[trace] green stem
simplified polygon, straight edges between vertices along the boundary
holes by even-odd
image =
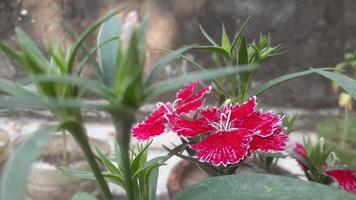
[[[119,144],[121,152],[121,157],[123,164],[123,171],[126,189],[127,196],[128,200],[135,200],[134,195],[135,191],[133,191],[133,186],[131,180],[131,175],[130,160],[129,153],[130,143],[131,133],[130,135],[132,125],[135,119],[135,117],[130,113],[118,113],[113,111],[112,113],[111,111],[112,118],[113,118],[117,136],[117,141]]]
[[[89,140],[86,134],[85,128],[80,124],[78,123],[74,123],[70,126],[66,127],[67,129],[73,136],[85,155],[85,156],[98,183],[103,193],[104,197],[105,200],[113,200],[113,198],[107,183],[102,174],[99,166],[95,159],[95,156],[91,149],[89,144]]]
[[[348,133],[348,111],[346,107],[345,106],[344,115],[344,127],[341,140],[341,145],[340,143],[341,148],[344,148],[346,141]]]

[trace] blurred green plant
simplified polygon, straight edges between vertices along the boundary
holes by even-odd
[[[139,144],[135,147],[130,150],[130,169],[132,173],[131,181],[132,187],[135,192],[133,199],[143,199],[152,200],[156,199],[156,190],[158,175],[158,167],[164,164],[162,163],[168,158],[164,156],[155,158],[148,160],[147,158],[149,143],[145,144]],[[115,156],[105,156],[101,151],[97,149],[96,159],[104,169],[103,175],[107,181],[115,184],[121,187],[128,193],[125,181],[123,175],[124,168],[123,167],[123,162],[121,158],[120,148],[118,144],[116,144],[115,149]],[[95,177],[91,171],[84,171],[65,168],[60,169],[66,174],[72,176],[85,179],[91,179],[95,180]]]
[[[222,25],[221,41],[220,45],[211,38],[200,25],[200,29],[202,33],[211,44],[208,46],[198,46],[196,49],[204,50],[210,52],[215,62],[219,66],[235,66],[237,67],[241,65],[252,64],[259,64],[269,58],[282,54],[282,45],[272,46],[270,34],[265,35],[261,34],[258,41],[252,41],[251,43],[247,43],[244,33],[247,24],[250,18],[248,18],[241,27],[232,40],[230,40],[226,32],[224,25]],[[248,99],[249,92],[252,84],[253,76],[258,68],[250,71],[237,74],[238,75],[224,77],[220,80],[220,85],[224,85],[227,91],[221,92],[220,97],[221,104],[226,98],[230,98],[233,103],[242,102]],[[216,86],[214,87],[220,89]]]
[[[356,164],[354,163],[356,162],[354,158],[356,154],[354,149],[356,145],[356,143],[353,139],[356,132],[354,127],[355,123],[354,117],[352,113],[353,109],[353,105],[355,96],[347,91],[341,91],[338,83],[334,81],[332,84],[333,91],[338,95],[338,106],[342,109],[344,114],[343,118],[329,118],[323,121],[317,125],[317,130],[319,134],[325,138],[327,143],[331,145],[336,153],[339,155],[340,161],[345,164],[348,164],[351,168],[355,168]],[[353,79],[356,77],[356,52],[352,52],[344,54],[344,61],[338,63],[335,67],[336,71],[342,74],[350,74]]]
[[[75,64],[80,47],[85,39],[103,22],[116,13],[112,12],[107,15],[100,18],[84,31],[74,43],[65,50],[58,44],[52,46],[46,54],[50,56],[48,60],[40,50],[21,28],[16,28],[16,38],[20,49],[16,50],[0,42],[0,49],[8,56],[17,62],[19,66],[33,77],[40,76],[68,76],[79,77],[81,70],[76,71]],[[47,105],[53,104],[49,99],[53,98],[60,102],[64,100],[80,98],[82,94],[77,86],[69,85],[65,83],[45,81],[41,82],[35,82],[36,91],[29,91],[24,87],[5,80],[1,80],[1,90],[6,93],[15,97],[14,101],[22,104],[32,104],[25,102],[33,100],[37,103],[41,102]],[[94,158],[94,155],[91,150],[85,128],[83,124],[80,108],[74,108],[54,107],[50,106],[50,109],[57,117],[62,129],[68,131],[74,138],[83,151],[103,192],[104,196],[108,199],[112,198],[109,188],[102,175],[99,167]],[[2,190],[1,194],[12,193],[12,191],[8,191]],[[16,170],[14,169],[6,168],[9,170]],[[7,184],[3,182],[1,184]]]
[[[65,50],[59,45],[52,46],[49,51],[44,55],[20,28],[16,30],[20,50],[14,49],[0,42],[0,49],[9,57],[16,61],[19,66],[29,73],[30,77],[22,79],[15,83],[7,80],[0,80],[0,90],[9,96],[0,97],[0,109],[6,109],[23,108],[50,109],[58,118],[60,124],[59,129],[63,129],[72,134],[82,149],[103,192],[105,200],[113,198],[89,144],[81,115],[81,109],[104,110],[110,113],[115,125],[122,163],[122,173],[128,198],[135,199],[137,191],[131,179],[134,174],[130,166],[130,157],[129,150],[131,126],[135,119],[136,112],[140,105],[165,92],[179,87],[185,83],[194,80],[210,80],[218,77],[253,69],[256,66],[244,66],[238,69],[233,67],[192,73],[187,76],[176,77],[169,80],[154,82],[162,69],[169,63],[188,50],[193,46],[183,47],[169,54],[158,61],[153,67],[152,72],[148,74],[148,78],[144,80],[143,73],[145,50],[145,42],[148,23],[148,17],[144,18],[142,24],[136,24],[136,16],[132,16],[128,22],[123,24],[123,28],[121,32],[121,24],[117,17],[112,17],[117,12],[112,12],[107,15],[98,19],[79,36],[72,45]],[[21,178],[2,179],[1,186],[1,195],[6,199],[21,200],[26,190],[17,191],[17,188],[25,188],[28,172]],[[94,32],[104,21],[98,39],[98,44],[78,63],[78,53],[86,38]],[[99,60],[98,81],[83,79],[81,74],[88,61],[97,51]],[[21,162],[19,154],[30,154],[36,158],[43,146],[39,146],[32,151],[26,152],[20,150],[15,152],[5,168],[4,174],[16,174],[17,168],[12,166]],[[82,97],[85,92],[90,92],[107,101],[101,103],[93,103]],[[22,166],[28,166],[35,160],[24,160]],[[32,83],[38,88],[33,90]],[[17,185],[17,187],[8,187],[11,185]],[[50,55],[49,59],[45,55]]]

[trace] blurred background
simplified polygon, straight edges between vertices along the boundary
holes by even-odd
[[[248,24],[246,32],[247,38],[250,42],[262,33],[271,33],[273,45],[282,44],[286,53],[267,61],[264,68],[258,71],[256,84],[264,82],[280,75],[303,70],[309,67],[333,66],[343,60],[343,54],[356,49],[356,2],[352,0],[321,0],[272,0],[268,1],[260,0],[169,0],[151,0],[131,1],[109,0],[0,0],[0,39],[11,42],[15,26],[20,26],[39,44],[43,45],[46,38],[48,42],[69,40],[81,31],[94,20],[116,7],[126,4],[139,11],[142,15],[149,14],[151,18],[150,31],[148,41],[149,57],[147,67],[162,54],[154,49],[161,48],[173,49],[182,45],[194,43],[207,44],[199,29],[199,23],[216,40],[220,38],[222,22],[226,28],[231,38],[248,16],[252,16],[252,20]],[[337,106],[337,95],[333,95],[329,81],[317,76],[310,77],[294,80],[275,88],[263,96],[263,103],[271,106],[315,109],[322,108],[328,108]],[[12,79],[21,75],[13,63],[0,53],[0,77]],[[172,75],[189,70],[183,63],[177,63],[168,75]],[[207,66],[211,66],[209,55],[197,54],[195,56]]]
[[[141,16],[150,15],[150,22],[147,43],[147,58],[145,71],[149,71],[152,64],[165,54],[157,49],[175,49],[185,45],[196,43],[203,45],[209,44],[199,29],[200,24],[215,41],[220,41],[222,23],[223,23],[230,38],[239,30],[246,19],[251,16],[245,32],[248,43],[259,38],[260,33],[271,34],[273,46],[281,45],[285,53],[267,60],[258,71],[252,86],[257,86],[281,75],[305,70],[311,67],[333,67],[344,61],[344,53],[356,51],[356,0],[350,0],[245,0],[102,0],[0,0],[0,40],[14,45],[14,28],[20,26],[44,50],[48,44],[57,43],[68,44],[96,19],[113,9],[124,5],[139,12]],[[305,134],[316,138],[317,132],[335,146],[339,146],[341,132],[349,133],[346,147],[338,150],[339,155],[343,155],[343,159],[349,163],[351,167],[356,168],[356,139],[356,117],[352,107],[351,96],[346,104],[340,104],[340,95],[333,90],[331,81],[315,75],[286,82],[264,93],[258,100],[262,108],[271,108],[279,113],[284,113],[289,116],[297,116],[296,134],[291,136],[293,141],[301,141]],[[0,112],[0,148],[8,148],[7,153],[0,152],[0,166],[12,150],[14,138],[31,133],[43,124],[54,122],[54,117],[46,112],[29,110],[18,112],[4,110]],[[106,152],[111,152],[115,134],[107,112],[84,112],[89,137],[98,138],[110,144]],[[0,79],[15,80],[25,75],[15,63],[0,52]],[[188,73],[195,69],[186,62],[178,59],[164,69],[161,79]],[[167,177],[179,159],[174,156],[162,169],[157,193],[163,195],[162,199],[167,199]],[[188,56],[206,67],[215,67],[211,55],[200,52],[191,51]],[[154,142],[150,148],[150,156],[165,155],[162,145],[171,142],[171,137],[163,136]],[[39,181],[34,184],[39,191],[46,184],[56,179],[45,175],[36,176],[32,179]],[[142,119],[154,108],[153,104],[142,107],[138,120]],[[290,170],[301,171],[294,161],[288,160],[285,165]],[[95,78],[95,73],[92,67],[86,67],[84,75],[89,78]],[[171,100],[175,92],[164,94],[160,101]],[[85,44],[91,48],[96,42],[95,35]],[[59,181],[60,187],[69,187],[64,181]],[[53,143],[55,152],[61,144]],[[32,194],[44,195],[36,190],[32,190]],[[55,188],[61,200],[62,191]],[[116,194],[122,194],[121,190],[116,188]],[[118,16],[122,17],[127,13],[121,12]],[[43,199],[56,199],[49,196]]]

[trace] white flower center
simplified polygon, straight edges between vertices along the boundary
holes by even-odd
[[[228,131],[234,129],[236,129],[232,127],[232,122],[235,120],[230,121],[231,117],[231,110],[230,110],[226,113],[221,113],[220,117],[220,121],[219,122],[211,121],[209,122],[211,126],[215,128],[218,131]]]

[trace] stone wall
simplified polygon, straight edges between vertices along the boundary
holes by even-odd
[[[252,20],[248,26],[247,34],[250,41],[257,37],[261,33],[271,33],[274,43],[283,45],[287,53],[268,61],[257,74],[257,84],[286,73],[298,71],[311,67],[332,66],[342,60],[344,52],[356,50],[356,0],[291,0],[287,1],[279,0],[178,0],[149,0],[145,1],[91,0],[0,0],[0,39],[11,43],[14,26],[22,26],[38,44],[43,44],[43,38],[62,41],[66,38],[62,35],[65,31],[61,25],[62,19],[70,23],[74,30],[78,32],[99,16],[104,14],[110,9],[124,3],[131,4],[143,13],[151,13],[151,27],[148,44],[150,60],[148,66],[159,56],[155,48],[174,48],[184,44],[195,43],[206,43],[199,31],[198,24],[202,24],[208,33],[217,39],[220,34],[221,23],[224,23],[230,36],[248,16],[253,16]],[[311,76],[306,78],[291,81],[272,90],[263,96],[263,102],[269,105],[311,108],[331,107],[336,105],[336,96],[332,94],[329,81],[316,76]],[[13,63],[0,54],[0,78],[13,78],[17,76],[21,76],[21,72],[13,67]],[[206,55],[196,55],[196,57],[206,61],[206,65],[210,66]],[[171,68],[180,68],[179,64]]]

